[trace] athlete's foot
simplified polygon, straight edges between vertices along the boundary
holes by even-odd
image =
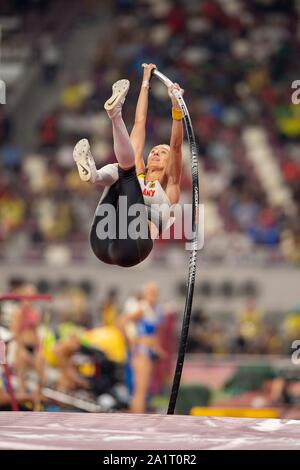
[[[91,153],[89,143],[87,139],[81,139],[76,145],[73,152],[73,157],[78,169],[79,175],[82,181],[94,183],[97,178],[97,171],[94,159]]]
[[[111,118],[115,117],[117,114],[121,112],[124,103],[130,86],[130,82],[126,79],[122,79],[114,83],[112,87],[112,96],[105,102],[104,107],[107,112],[108,116]]]

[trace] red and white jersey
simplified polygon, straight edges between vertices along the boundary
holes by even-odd
[[[144,174],[139,174],[138,179],[143,195],[145,204],[149,210],[151,214],[151,219],[155,223],[158,217],[160,220],[161,218],[163,230],[168,228],[175,222],[175,218],[170,216],[170,211],[169,209],[171,205],[170,201],[159,180],[153,181],[146,183]]]

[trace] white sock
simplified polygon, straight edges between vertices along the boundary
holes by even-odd
[[[118,180],[118,168],[116,165],[112,164],[108,164],[101,168],[101,169],[97,170],[97,177],[95,183],[96,185],[101,186],[105,186],[109,187],[113,184]]]
[[[113,116],[110,116],[112,122],[113,130],[114,151],[119,165],[122,169],[129,169],[135,165],[135,157],[134,152],[127,129],[124,122],[122,118],[121,110]]]

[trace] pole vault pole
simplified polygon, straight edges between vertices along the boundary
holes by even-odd
[[[197,253],[198,249],[197,243],[198,239],[199,203],[198,159],[198,155],[194,132],[190,116],[185,101],[178,91],[174,89],[173,93],[182,112],[190,149],[190,154],[192,181],[192,238],[190,255],[186,299],[185,304],[182,325],[181,335],[179,345],[177,361],[173,381],[167,414],[174,414],[180,385],[187,343],[192,307],[196,270]],[[155,68],[152,73],[167,87],[174,85],[172,81]]]

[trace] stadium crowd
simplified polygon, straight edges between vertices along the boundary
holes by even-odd
[[[114,19],[114,28],[108,32],[105,45],[100,41],[89,76],[83,82],[74,76],[64,77],[65,85],[55,107],[42,117],[36,128],[35,147],[27,151],[14,141],[14,116],[8,114],[4,105],[0,110],[0,256],[18,256],[25,253],[28,258],[80,258],[83,254],[91,217],[99,196],[95,190],[80,182],[72,161],[72,148],[80,137],[89,137],[98,166],[113,161],[110,127],[102,109],[113,81],[124,76],[132,82],[124,113],[128,126],[132,121],[143,62],[154,62],[165,73],[184,87],[198,142],[203,187],[203,199],[207,207],[215,206],[214,217],[207,211],[206,246],[209,253],[220,252],[222,258],[229,249],[250,253],[268,252],[273,259],[300,264],[299,191],[300,169],[300,107],[291,103],[291,84],[297,77],[297,60],[300,42],[298,23],[300,5],[295,1],[286,2],[279,0],[246,2],[242,0],[189,1],[117,0],[106,5]],[[244,133],[250,127],[263,129],[273,166],[279,169],[281,186],[288,195],[288,201],[269,199],[268,182],[261,180],[245,144]],[[169,141],[169,111],[164,89],[153,80],[148,123],[149,146],[159,141]],[[182,182],[184,191],[183,202],[188,201],[190,185],[187,147],[185,153],[185,169]],[[57,73],[66,73],[62,63]]]

